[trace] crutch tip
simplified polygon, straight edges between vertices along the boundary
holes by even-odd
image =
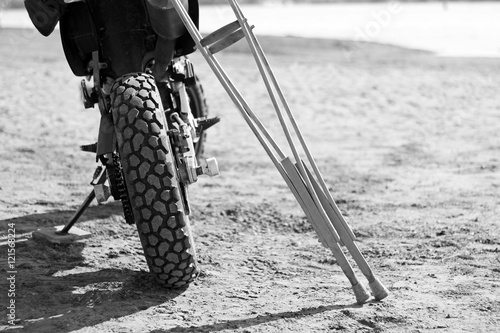
[[[389,292],[387,288],[376,278],[371,283],[370,281],[369,286],[374,296],[375,300],[379,301],[385,298],[389,295]]]
[[[363,304],[370,298],[370,294],[366,288],[360,283],[357,284],[352,286],[352,288],[354,292],[356,298],[357,304]]]

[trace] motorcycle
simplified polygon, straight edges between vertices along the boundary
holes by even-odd
[[[63,0],[38,0],[45,11],[33,12],[38,7],[26,6],[34,24],[42,34],[49,35],[55,27],[54,18],[59,22],[62,45],[68,64],[75,75],[83,78],[81,85],[84,106],[89,109],[98,106],[101,118],[97,143],[82,146],[82,150],[94,153],[101,164],[94,175],[92,196],[88,198],[86,205],[95,197],[99,203],[111,198],[122,201],[125,222],[136,225],[147,263],[157,282],[167,287],[183,287],[192,282],[199,274],[194,243],[189,221],[190,205],[188,198],[188,186],[196,182],[201,175],[215,176],[219,173],[215,158],[202,159],[207,129],[219,121],[218,117],[208,118],[208,110],[202,87],[187,56],[195,50],[195,45],[168,0]],[[183,4],[193,21],[198,24],[198,0],[184,0]]]

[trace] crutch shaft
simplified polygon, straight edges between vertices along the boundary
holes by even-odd
[[[331,224],[323,218],[313,200],[310,192],[304,183],[295,167],[288,157],[281,161],[281,165],[282,165],[302,202],[304,202],[305,207],[304,212],[307,214],[310,221],[323,244],[323,245],[331,250],[343,272],[350,281],[358,303],[362,304],[369,298],[369,294],[358,280],[350,264],[341,249],[338,243],[339,237]]]
[[[283,93],[261,46],[251,29],[248,29],[248,24],[241,11],[238,5],[235,1],[230,0],[230,3],[241,25],[251,47],[250,48],[260,70],[282,126],[297,163],[297,167],[306,183],[307,188],[311,191],[312,197],[322,215],[327,214],[329,219],[334,223],[334,227],[339,234],[342,241],[346,246],[363,273],[367,278],[371,285],[377,282],[371,269],[354,242],[355,236],[337,207],[312,156],[304,138]],[[285,109],[302,146],[321,184],[322,192],[311,173],[305,171],[306,166],[299,157],[296,149],[278,105],[272,88],[269,79],[271,79],[273,85]],[[375,287],[381,294],[387,294],[385,288],[380,283]],[[320,196],[323,191],[329,196],[327,198],[323,193],[323,198],[317,197],[316,195]],[[374,294],[376,298],[380,298],[381,295]],[[328,219],[324,219],[325,223],[328,223]]]
[[[332,205],[335,212],[339,217],[340,221],[351,236],[351,237],[355,237],[347,222],[343,218],[331,194],[313,157],[292,112],[275,76],[258,40],[251,31],[250,34],[254,41],[254,43],[266,67],[269,71],[269,75],[276,88],[276,90],[294,129],[306,155],[323,190]],[[299,166],[299,171],[303,172]]]
[[[230,4],[242,28],[258,68],[260,72],[271,100],[284,133],[290,148],[297,163],[299,163],[298,168],[304,179],[308,188],[312,190],[312,184],[305,174],[304,168],[301,164],[301,159],[284,118],[283,113],[279,105],[275,94],[275,90],[282,95],[280,89],[275,79],[272,84],[270,81],[271,69],[265,57],[263,50],[258,48],[256,44],[256,39],[251,28],[242,13],[238,5],[235,1],[230,0]],[[328,219],[327,215],[319,201],[319,199],[314,191],[311,190],[311,196],[312,200],[325,224]],[[336,236],[337,240],[338,242],[338,236]]]
[[[314,188],[313,189],[317,194],[323,206],[339,236],[348,250],[361,271],[368,281],[373,294],[376,299],[380,300],[388,296],[388,290],[374,275],[372,270],[354,241],[355,239],[348,231],[345,224],[342,224],[340,220],[344,216],[336,214],[336,213],[331,203],[323,192],[318,183],[314,179],[310,171],[306,166],[306,171],[312,182]]]

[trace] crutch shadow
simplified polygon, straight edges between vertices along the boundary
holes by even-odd
[[[284,319],[296,319],[326,312],[351,308],[359,308],[363,306],[355,303],[354,304],[321,306],[309,308],[305,308],[298,311],[292,311],[273,313],[266,315],[261,315],[251,318],[232,320],[207,325],[184,327],[177,327],[167,330],[153,330],[148,333],[200,332],[214,332],[226,330],[230,330],[243,329],[262,324]]]

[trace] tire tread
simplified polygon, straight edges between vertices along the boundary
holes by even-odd
[[[117,137],[118,150],[120,154],[126,186],[133,210],[133,214],[148,266],[158,282],[168,287],[182,287],[193,281],[198,274],[195,252],[188,219],[185,214],[179,191],[179,184],[175,170],[174,159],[166,132],[166,122],[154,78],[148,74],[138,73],[125,76],[117,80],[113,86],[111,95],[113,120]]]

